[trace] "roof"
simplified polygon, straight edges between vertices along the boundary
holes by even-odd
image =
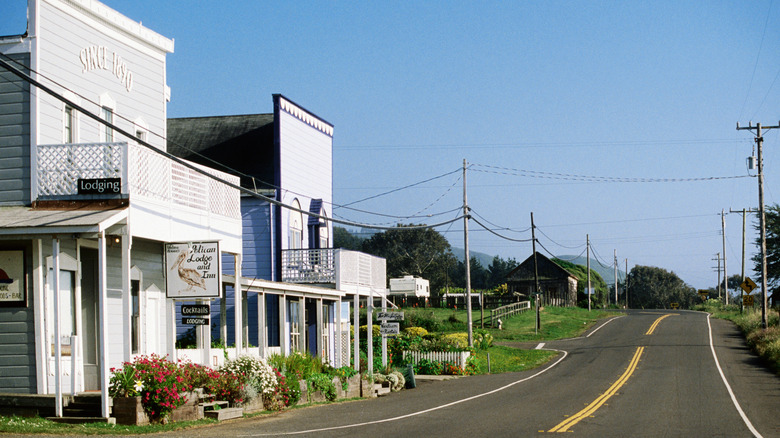
[[[551,280],[571,277],[576,279],[577,277],[542,254],[536,251],[538,272],[540,280]],[[525,281],[534,280],[534,256],[533,254],[524,261],[507,275],[507,281]]]
[[[252,114],[243,115],[179,118],[171,118],[167,120],[167,151],[176,156],[236,175],[241,175],[241,185],[248,188],[273,188],[252,182],[252,177],[270,184],[274,183],[274,166],[276,155],[274,139],[274,114]]]
[[[127,207],[104,210],[88,210],[84,209],[62,210],[53,210],[35,209],[20,206],[18,207],[0,207],[0,236],[12,236],[16,237],[26,235],[68,233],[95,233],[103,231],[127,218]]]

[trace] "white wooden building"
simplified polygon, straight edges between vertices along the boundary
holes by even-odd
[[[175,358],[174,302],[165,281],[177,271],[164,265],[166,242],[218,242],[220,252],[241,259],[240,192],[218,180],[238,184],[238,178],[165,155],[166,109],[171,93],[166,83],[166,55],[173,52],[174,42],[94,0],[29,0],[27,33],[0,38],[0,265],[5,277],[0,293],[0,393],[57,394],[100,389],[104,416],[108,417],[108,371],[139,354],[157,353]]]

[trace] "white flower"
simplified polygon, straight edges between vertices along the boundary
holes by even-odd
[[[135,383],[134,388],[136,392],[140,393],[143,389],[143,384],[141,380],[136,380]]]

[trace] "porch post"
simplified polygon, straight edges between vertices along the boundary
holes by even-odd
[[[53,285],[54,307],[54,332],[55,366],[55,417],[62,417],[63,413],[62,392],[62,388],[61,337],[60,304],[59,258],[60,252],[60,241],[58,237],[53,237],[52,242],[53,274]]]
[[[243,346],[243,324],[244,326],[242,306],[243,308],[243,295],[241,285],[241,254],[234,254],[235,277],[234,290],[234,332],[236,353],[237,357],[240,356]]]
[[[45,305],[44,301],[45,279],[45,271],[43,251],[43,242],[40,238],[33,241],[33,281],[35,333],[36,377],[38,394],[48,394],[48,352],[46,348],[47,342],[47,330],[45,322]]]
[[[315,305],[316,317],[316,331],[317,337],[315,341],[316,343],[318,355],[321,357],[321,361],[326,358],[327,354],[327,345],[323,342],[324,338],[323,334],[325,329],[325,325],[322,316],[322,297],[316,299]]]
[[[356,371],[360,372],[359,339],[359,291],[356,291],[354,296],[353,317],[353,330],[354,334],[353,357],[353,366]]]
[[[100,336],[100,379],[102,410],[102,415],[105,419],[109,417],[109,397],[108,393],[109,377],[109,369],[108,364],[109,356],[107,335],[108,337],[107,322],[107,286],[106,263],[106,244],[105,231],[100,231],[98,241],[98,280],[99,302],[99,318],[100,324],[99,328]]]
[[[340,367],[344,365],[342,359],[344,346],[342,342],[343,331],[342,324],[342,308],[343,304],[340,296],[337,301],[334,302],[334,308],[336,323],[334,330],[334,361],[335,367]]]
[[[121,243],[121,252],[122,284],[123,312],[124,342],[124,361],[128,362],[131,361],[132,351],[132,338],[133,338],[131,317],[132,318],[131,283],[130,262],[130,245],[128,236],[122,236]],[[139,308],[140,306],[140,289],[139,287]],[[140,343],[140,335],[139,337],[139,345]]]
[[[259,356],[265,358],[266,356],[267,341],[266,330],[266,318],[265,295],[264,293],[257,293],[258,302],[257,300],[258,324],[258,342]]]
[[[286,294],[282,294],[280,297],[279,313],[280,325],[280,342],[283,355],[288,356],[290,353],[290,337],[287,320],[286,313],[287,305]]]

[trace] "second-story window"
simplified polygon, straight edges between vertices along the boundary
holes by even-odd
[[[297,199],[293,201],[292,205],[297,210],[290,210],[289,227],[289,249],[302,249],[302,237],[303,225],[302,227],[303,220],[302,213],[300,213],[300,204]]]
[[[109,143],[114,141],[114,136],[113,129],[110,127],[113,123],[113,109],[106,107],[102,107],[102,117],[107,123],[103,127],[103,142]]]
[[[64,143],[74,143],[74,112],[73,108],[69,106],[65,106],[64,121]]]

